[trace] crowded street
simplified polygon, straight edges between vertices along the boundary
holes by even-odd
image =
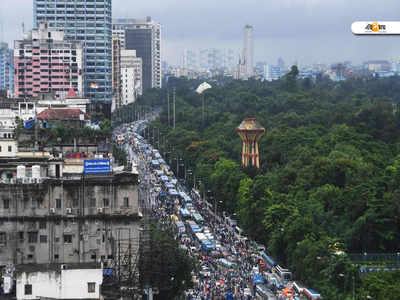
[[[293,281],[291,272],[278,265],[271,257],[266,254],[268,250],[262,245],[248,239],[239,227],[233,216],[229,216],[224,212],[215,215],[214,203],[210,203],[197,189],[185,187],[184,181],[177,179],[157,149],[148,143],[141,134],[147,125],[147,121],[142,120],[123,125],[115,130],[114,135],[120,147],[124,149],[128,156],[128,162],[138,171],[140,180],[140,193],[143,209],[149,211],[160,223],[171,227],[175,233],[175,239],[180,240],[180,247],[198,262],[198,267],[192,278],[194,283],[194,288],[185,292],[187,299],[320,299],[319,293],[303,287],[298,283]]]

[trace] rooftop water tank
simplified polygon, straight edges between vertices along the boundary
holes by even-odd
[[[18,165],[20,166],[17,166],[17,179],[19,178],[23,178],[27,175],[25,175],[26,169],[26,167],[22,165]]]
[[[38,165],[33,165],[32,168],[32,178],[34,178],[39,179],[41,176],[41,167]]]

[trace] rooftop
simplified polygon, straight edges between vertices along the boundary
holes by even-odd
[[[89,115],[85,113],[79,109],[47,109],[43,111],[37,116],[38,119],[47,120],[80,120],[80,116],[83,115],[85,120],[89,119]]]

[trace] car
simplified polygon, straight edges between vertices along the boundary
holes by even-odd
[[[199,272],[201,276],[202,275],[204,277],[209,277],[211,276],[211,272],[209,268],[205,266],[203,266],[201,271]]]
[[[244,296],[252,296],[251,289],[248,287],[244,288],[244,292],[243,290]]]

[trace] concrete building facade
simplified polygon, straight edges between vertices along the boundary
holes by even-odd
[[[14,81],[15,87],[15,97],[20,99],[34,97],[43,92],[55,92],[58,97],[68,92],[71,87],[80,95],[83,91],[83,50],[81,44],[74,42],[65,40],[63,31],[49,30],[47,22],[41,22],[38,29],[32,30],[31,34],[25,39],[15,41],[14,50],[14,55],[15,75]]]
[[[161,88],[161,84],[162,80],[161,75],[162,71],[161,66],[161,24],[156,22],[149,17],[145,19],[113,19],[113,34],[117,35],[121,40],[121,48],[128,50],[136,50],[136,55],[142,59],[143,91],[152,88]]]
[[[0,90],[4,90],[12,92],[10,93],[12,94],[14,90],[14,67],[13,54],[13,50],[8,48],[8,44],[6,43],[1,43],[0,41]]]
[[[95,101],[102,101],[111,102],[112,96],[112,78],[111,74],[112,54],[112,5],[111,0],[76,0],[72,1],[68,0],[33,0],[33,8],[34,26],[37,27],[41,21],[48,21],[49,28],[64,30],[66,39],[82,42],[84,50],[84,95]]]
[[[16,272],[17,283],[16,290],[16,295],[18,300],[47,299],[87,299],[100,299],[100,288],[103,281],[103,271],[100,264],[90,263],[92,264],[65,264],[61,265],[57,264],[18,266]]]
[[[133,102],[136,100],[137,96],[142,94],[142,59],[136,56],[136,50],[121,50],[121,77],[121,105],[125,105]]]
[[[245,71],[243,75],[242,74],[243,79],[248,79],[248,78],[253,76],[254,71],[253,70],[254,64],[253,57],[254,59],[254,54],[253,33],[253,27],[250,25],[245,25],[244,29],[243,42],[243,47],[242,60],[244,64],[245,68]]]
[[[26,161],[26,171],[31,170],[31,176],[20,178],[13,177],[10,181],[3,180],[0,187],[0,266],[25,264],[66,263],[84,263],[113,260],[119,252],[127,249],[118,249],[119,240],[139,239],[139,217],[137,175],[129,173],[114,175],[76,177],[68,179],[44,177],[50,170],[46,170],[42,165]],[[38,168],[40,174],[37,178],[35,173]],[[8,174],[15,175],[12,170],[8,170]],[[4,168],[4,162],[0,166]]]
[[[113,100],[112,111],[115,109],[119,108],[121,105],[121,41],[118,36],[113,35],[112,44],[112,78],[113,96]]]

